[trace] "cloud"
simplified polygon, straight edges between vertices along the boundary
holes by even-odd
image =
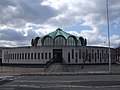
[[[109,46],[108,43],[108,37],[98,33],[100,32],[96,30],[91,30],[93,31],[89,30],[84,30],[80,32],[72,31],[68,31],[68,33],[78,36],[82,36],[82,37],[86,38],[88,43],[86,44],[89,46],[104,46],[108,47]],[[111,35],[110,38],[110,43],[111,41],[110,46],[113,47],[117,47],[120,43],[120,36],[118,35]]]
[[[34,36],[38,35],[36,33],[32,33],[32,31],[28,30],[27,33],[29,35],[25,36],[25,32],[20,31],[22,32],[10,29],[3,29],[1,30],[0,31],[0,45],[1,47],[6,46],[12,47],[15,46],[19,46],[30,45],[31,38],[34,38],[31,36],[36,35]]]
[[[31,39],[36,37],[39,36],[39,37],[44,35],[50,32],[55,30],[57,28],[47,25],[43,26],[42,24],[42,26],[33,24],[27,24],[24,29],[16,29],[18,30],[14,29],[10,29],[4,28],[5,29],[0,29],[0,45],[1,47],[6,46],[12,47],[15,46],[27,46],[29,45],[30,47],[31,43]],[[47,29],[50,28],[52,29]]]
[[[71,30],[65,30],[73,34],[77,35],[82,36],[88,39],[88,44],[91,45],[102,45],[107,46],[107,41],[107,36],[105,32],[106,28],[102,28],[105,27],[107,23],[106,20],[106,0],[76,0],[48,0],[0,0],[0,12],[1,10],[0,17],[1,17],[0,22],[0,37],[1,43],[8,42],[3,45],[7,44],[9,46],[15,46],[15,45],[19,46],[24,45],[29,45],[28,42],[30,42],[31,39],[36,37],[37,36],[41,36],[53,31],[59,27],[63,27],[63,31],[65,27],[70,27],[79,22],[84,21],[77,27],[85,26],[89,26],[93,30],[86,30],[84,29],[79,31],[79,32],[74,29],[75,30],[69,31]],[[119,27],[120,25],[120,1],[118,0],[109,0],[109,7],[110,23],[114,23],[114,27]],[[116,46],[119,42],[120,38],[120,35],[112,34],[111,37],[111,44],[112,46]],[[16,43],[9,43],[9,41],[14,42]],[[106,42],[106,43],[104,43],[102,42]]]
[[[23,40],[24,37],[23,36],[21,33],[11,29],[3,29],[1,30],[0,31],[0,40],[7,40],[11,41],[18,40]]]
[[[49,7],[50,6],[41,5],[42,0],[35,0],[37,1],[29,0],[2,0],[2,1],[0,0],[1,13],[0,16],[1,17],[0,24],[1,26],[4,25],[2,26],[6,25],[7,27],[18,28],[25,26],[27,22],[28,23],[41,24],[47,21],[48,19],[57,15],[57,11],[53,8]]]
[[[120,45],[120,36],[118,35],[112,35],[111,38],[112,45],[110,46],[118,47],[116,46]]]

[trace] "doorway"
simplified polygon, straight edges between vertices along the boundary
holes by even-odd
[[[62,62],[62,49],[53,49],[53,58],[54,62]]]

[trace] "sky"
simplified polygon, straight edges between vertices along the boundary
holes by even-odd
[[[107,15],[106,10],[107,12],[106,5],[106,0],[0,0],[0,47],[13,47],[26,46],[30,46],[31,44],[31,39],[36,37],[38,36],[40,37],[51,32],[57,30],[55,29],[60,28],[65,31],[71,34],[73,34],[77,36],[81,36],[87,39],[88,45],[89,46],[108,46],[108,40]],[[120,0],[109,0],[108,4],[109,12],[109,20],[110,30],[109,28],[110,34],[110,43],[111,47],[116,47],[120,45]]]

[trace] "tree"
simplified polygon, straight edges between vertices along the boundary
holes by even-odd
[[[34,41],[36,40],[32,39],[31,41],[31,45],[34,46]]]

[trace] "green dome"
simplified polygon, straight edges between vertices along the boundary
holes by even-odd
[[[54,39],[58,36],[62,36],[66,39],[71,36],[73,36],[77,38],[76,36],[70,34],[63,31],[63,30],[59,28],[57,29],[55,30],[57,31],[54,31],[42,37],[44,38],[48,36],[52,37]]]
[[[39,46],[38,43],[38,42],[42,44],[39,45],[46,46],[67,46],[65,45],[70,46],[86,46],[87,42],[87,40],[82,37],[79,37],[68,33],[63,31],[63,30],[59,28],[54,31],[42,37],[36,37],[34,40],[33,38],[31,42],[33,46]]]

